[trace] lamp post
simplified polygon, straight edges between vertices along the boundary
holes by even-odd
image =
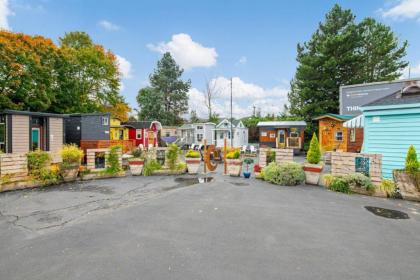
[[[230,87],[231,85],[230,100],[230,109],[231,113],[230,124],[230,132],[231,148],[233,147],[233,79],[231,76],[231,80]]]

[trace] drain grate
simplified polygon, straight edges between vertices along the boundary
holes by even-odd
[[[365,206],[365,210],[366,209],[370,212],[378,216],[391,219],[409,219],[408,213],[407,215],[406,213],[396,210],[388,209],[379,207],[369,206]]]

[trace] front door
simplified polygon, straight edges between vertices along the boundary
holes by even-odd
[[[35,150],[40,149],[41,140],[40,133],[40,128],[32,128],[31,138],[32,140],[32,150]]]
[[[325,128],[322,132],[322,138],[321,145],[323,149],[327,150],[331,150],[333,145],[333,132],[331,128]]]
[[[277,140],[278,144],[278,148],[285,148],[286,138],[286,133],[284,129],[280,129],[279,131],[278,129],[278,135]]]

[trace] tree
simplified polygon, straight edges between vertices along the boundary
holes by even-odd
[[[169,53],[165,53],[161,59],[157,62],[157,67],[149,77],[151,86],[155,94],[159,95],[163,103],[163,110],[164,114],[160,116],[159,121],[166,125],[176,125],[182,123],[181,115],[187,112],[188,108],[188,96],[187,94],[191,85],[191,81],[189,80],[185,82],[180,79],[183,73],[183,69],[178,66],[175,61]]]
[[[209,121],[219,117],[212,115],[216,114],[212,111],[213,105],[213,103],[215,99],[219,93],[219,89],[217,83],[217,79],[213,79],[211,80],[206,80],[206,84],[204,93],[205,103],[206,106],[208,110],[208,117]]]
[[[219,122],[220,118],[219,114],[213,112],[208,120],[210,122],[217,124]]]
[[[307,155],[307,161],[311,164],[318,164],[321,160],[321,152],[320,147],[316,133],[313,133],[309,148]]]
[[[420,164],[418,160],[416,151],[413,145],[410,145],[408,150],[407,153],[405,163],[405,170],[409,173],[415,173],[419,171],[420,165]]]
[[[123,122],[125,122],[129,120],[129,114],[131,111],[131,109],[127,103],[123,102],[118,102],[112,106],[108,106],[104,107],[103,111],[111,113],[111,116],[118,119]]]
[[[302,117],[308,122],[307,135],[311,135],[316,129],[311,122],[314,117],[325,113],[339,113],[339,87],[343,85],[386,80],[391,80],[399,76],[401,71],[407,64],[401,60],[405,54],[406,42],[399,48],[397,38],[389,28],[370,19],[366,19],[359,24],[355,24],[355,17],[350,10],[345,10],[336,4],[326,16],[324,22],[320,23],[318,29],[314,32],[309,41],[297,46],[297,59],[298,65],[295,76],[291,82],[291,88],[288,96],[290,105],[288,109],[291,115]],[[384,41],[380,40],[382,36],[386,37]]]
[[[196,123],[200,121],[200,119],[199,119],[195,110],[191,110],[190,115],[190,122],[192,123]]]
[[[165,118],[165,114],[163,104],[163,96],[161,93],[150,87],[145,87],[147,88],[140,89],[138,94],[136,98],[139,106],[139,110],[138,119],[141,120],[157,120],[161,121]]]

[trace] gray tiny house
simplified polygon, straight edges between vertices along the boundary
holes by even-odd
[[[11,110],[5,110],[0,113],[0,150],[5,153],[25,153],[29,151],[39,149],[46,151],[58,152],[62,148],[64,137],[64,121],[65,115],[35,112]]]
[[[65,119],[66,135],[65,142],[70,144],[71,143],[81,146],[81,141],[91,141],[110,140],[110,113],[83,113],[79,114],[71,114]]]

